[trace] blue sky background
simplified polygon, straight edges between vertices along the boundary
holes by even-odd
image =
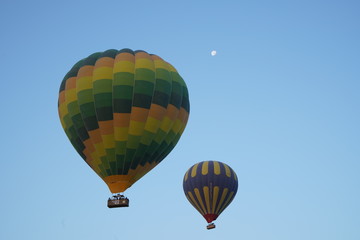
[[[360,240],[360,126],[359,94],[360,86],[360,2],[347,0],[331,1],[312,0],[296,1],[199,1],[28,1],[2,0],[0,8],[1,123],[0,226],[0,239],[68,240],[125,239],[214,239],[319,240]],[[188,125],[178,145],[164,161],[126,192],[131,206],[125,209],[108,209],[105,203],[111,192],[97,175],[91,171],[72,147],[62,129],[57,114],[58,90],[61,80],[74,63],[92,53],[111,48],[142,49],[160,56],[174,65],[187,83],[190,94],[191,111]],[[182,188],[182,176],[191,165],[204,160],[217,160],[227,163],[236,171],[239,179],[239,190],[233,202],[216,221],[217,228],[210,231],[205,230],[206,222],[185,198]],[[213,49],[219,53],[214,57],[209,54]]]

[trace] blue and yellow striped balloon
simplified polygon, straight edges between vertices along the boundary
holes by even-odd
[[[184,193],[189,201],[195,208],[206,220],[209,224],[216,219],[232,201],[237,193],[238,185],[238,180],[236,174],[227,164],[217,161],[203,161],[192,166],[185,174],[183,184]]]

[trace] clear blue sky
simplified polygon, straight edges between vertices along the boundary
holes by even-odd
[[[179,239],[316,240],[360,240],[360,108],[360,2],[347,0],[329,1],[312,0],[298,1],[164,1],[27,1],[3,0],[0,7],[1,93],[0,98],[1,116],[0,239],[68,240]],[[188,125],[178,145],[164,161],[126,192],[131,201],[128,209],[108,209],[105,203],[110,194],[106,185],[86,165],[71,146],[61,127],[57,112],[58,88],[63,77],[75,62],[91,53],[112,48],[142,49],[160,56],[174,65],[187,83],[190,94],[191,111]],[[206,231],[206,221],[188,202],[183,193],[182,180],[185,171],[195,163],[204,160],[217,160],[227,163],[236,171],[239,179],[239,190],[233,202],[217,220],[216,230]],[[216,50],[218,55],[210,56],[211,50]]]

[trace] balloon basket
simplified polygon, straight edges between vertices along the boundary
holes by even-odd
[[[215,224],[213,223],[211,223],[207,225],[207,228],[208,230],[213,229],[215,228]]]
[[[129,199],[122,195],[118,194],[117,194],[108,199],[108,203],[107,204],[108,208],[114,208],[125,207],[129,207]]]

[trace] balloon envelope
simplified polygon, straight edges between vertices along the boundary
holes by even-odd
[[[183,184],[184,193],[189,201],[195,208],[206,220],[209,223],[217,219],[217,218],[232,201],[236,194],[238,187],[238,182],[236,174],[227,164],[216,161],[203,161],[192,166],[185,174]]]
[[[85,161],[105,182],[112,193],[123,192],[165,158],[175,146],[184,130],[189,116],[189,104],[188,91],[185,83],[174,67],[159,57],[140,50],[135,52],[129,49],[116,50],[112,49],[102,52],[97,52],[81,60],[73,66],[63,79],[60,87],[58,105],[59,116],[64,130],[70,141],[79,154]]]

